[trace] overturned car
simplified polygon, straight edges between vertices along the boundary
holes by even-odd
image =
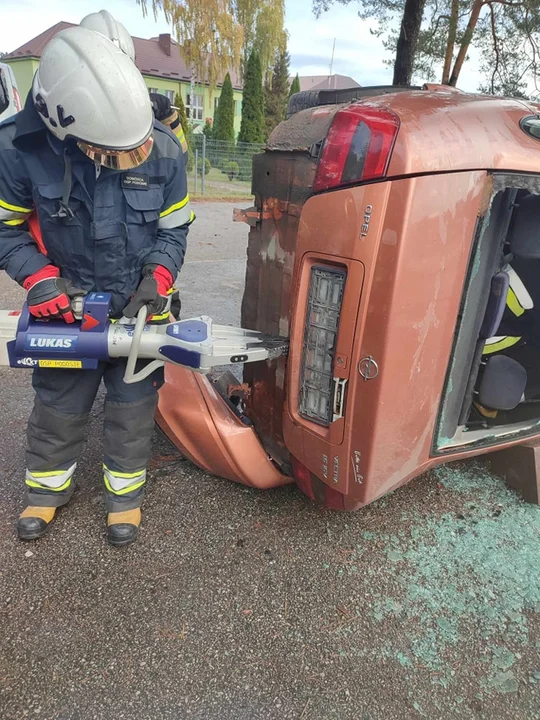
[[[212,474],[264,489],[295,481],[303,492],[329,507],[354,511],[430,468],[448,461],[497,451],[507,477],[527,476],[529,499],[537,500],[535,439],[540,437],[540,107],[526,101],[470,95],[448,87],[426,86],[417,89],[381,88],[322,92],[275,129],[264,153],[254,158],[254,207],[237,215],[250,225],[242,326],[290,339],[289,356],[245,367],[242,385],[229,371],[212,379],[169,365],[160,399],[158,423],[185,456]],[[533,455],[527,472],[515,467],[526,459],[525,450]],[[509,455],[510,446],[520,446],[523,452]],[[293,106],[302,107],[302,97],[293,96]]]

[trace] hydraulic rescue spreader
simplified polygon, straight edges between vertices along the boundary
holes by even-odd
[[[168,363],[186,367],[200,373],[208,373],[214,366],[270,360],[286,353],[288,346],[287,339],[270,337],[254,331],[216,324],[206,316],[159,325],[147,324],[147,308],[141,308],[136,320],[123,318],[115,322],[109,318],[110,295],[106,293],[91,293],[82,299],[78,298],[72,302],[77,322],[70,324],[56,320],[39,320],[31,316],[25,304],[22,311],[0,311],[0,365],[20,368],[47,367],[65,369],[93,369],[101,362],[124,357],[128,359],[124,381],[130,383],[142,380],[158,367]],[[135,366],[139,360],[151,361],[136,373]]]

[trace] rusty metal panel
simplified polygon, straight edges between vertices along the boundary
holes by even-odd
[[[241,318],[242,327],[288,338],[297,239],[300,216],[304,204],[311,194],[317,162],[305,152],[269,152],[254,158],[253,189],[260,220],[250,229],[248,245],[246,275]],[[285,401],[285,380],[286,358],[280,358],[276,363],[245,365],[244,380],[251,385],[252,391],[247,401],[247,412],[265,449],[279,463],[288,465],[289,455],[283,442],[282,411]]]
[[[290,152],[301,150],[309,150],[326,137],[334,116],[343,105],[332,105],[308,110],[295,114],[288,120],[279,124],[272,133],[268,142],[268,149]]]

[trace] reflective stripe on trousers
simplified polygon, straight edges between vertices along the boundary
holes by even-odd
[[[122,496],[139,489],[146,483],[146,469],[130,473],[126,473],[110,470],[104,463],[103,467],[104,471],[104,482],[107,490],[115,495]]]
[[[37,368],[33,375],[33,385],[37,394],[28,427],[27,464],[27,488],[29,492],[29,504],[59,506],[69,502],[75,484],[71,479],[84,444],[86,428],[94,399],[103,378],[107,392],[104,407],[103,453],[107,472],[104,487],[108,511],[128,510],[140,506],[144,493],[146,474],[145,470],[150,452],[158,390],[163,382],[163,369],[157,370],[146,379],[134,385],[123,383],[126,361],[118,361],[101,365],[95,370],[64,370]],[[139,371],[145,364],[145,360],[137,364]]]
[[[75,471],[77,463],[75,463],[66,470],[61,470],[41,472],[26,470],[26,485],[32,488],[55,492],[62,492],[68,489],[71,483],[72,477]]]

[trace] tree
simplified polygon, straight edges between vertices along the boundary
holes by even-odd
[[[239,174],[239,164],[235,161],[228,161],[225,166],[224,172],[228,176],[230,181],[233,181]]]
[[[403,15],[400,26],[400,32],[397,42],[392,85],[410,85],[414,68],[414,63],[421,27],[425,4],[425,0],[405,0]]]
[[[291,84],[289,93],[289,97],[298,92],[300,92],[300,81],[298,73],[297,73],[292,83]]]
[[[166,21],[172,25],[183,56],[188,66],[201,78],[207,79],[214,87],[223,75],[232,69],[247,68],[247,59],[253,50],[259,51],[265,74],[270,66],[276,51],[283,49],[286,42],[286,33],[284,29],[285,11],[285,0],[136,0],[145,16],[150,6],[156,18],[160,12],[164,14]]]
[[[214,118],[214,131],[213,136],[215,140],[234,142],[235,135],[234,128],[234,100],[233,89],[230,75],[228,72],[223,83],[221,92]]]
[[[426,78],[440,78],[443,84],[456,85],[471,48],[475,47],[481,58],[481,68],[486,77],[487,82],[481,86],[481,91],[522,96],[533,82],[535,87],[539,68],[540,10],[537,0],[467,0],[445,0],[438,8],[433,0],[428,0],[426,7],[427,15],[423,22],[431,27],[421,30],[416,66],[423,69]],[[440,65],[443,72],[439,75]]]
[[[248,60],[243,91],[242,112],[241,128],[238,138],[238,142],[253,143],[260,143],[264,142],[265,129],[264,114],[264,100],[262,84],[262,74],[259,56],[257,52],[253,51],[250,55]]]
[[[383,44],[386,48],[394,51],[394,62],[393,85],[409,85],[411,82],[426,0],[357,0],[360,7],[359,16],[364,19],[375,17],[379,22],[379,30],[374,33],[378,35],[389,34],[389,39]],[[343,5],[347,5],[355,0],[313,0],[313,9],[317,18],[326,11],[337,1]],[[394,28],[399,26],[399,34]]]
[[[187,136],[188,130],[188,124],[185,106],[182,97],[180,93],[176,93],[174,99],[174,106],[179,109],[177,110],[184,134]]]
[[[236,0],[238,22],[242,25],[244,34],[242,55],[243,59],[243,75],[247,70],[247,60],[254,49],[259,55],[264,79],[268,79],[271,73],[276,53],[286,50],[287,34],[284,29],[285,15],[285,0]]]
[[[145,16],[150,2],[156,19],[161,10],[166,20],[172,26],[182,54],[189,68],[193,68],[195,75],[208,80],[214,86],[220,77],[230,69],[239,67],[243,42],[242,28],[230,10],[231,3],[227,0],[137,0]]]
[[[528,88],[528,79],[523,71],[523,59],[521,55],[521,48],[507,48],[505,42],[499,37],[497,50],[499,57],[494,59],[489,49],[483,57],[481,67],[486,77],[486,82],[479,87],[479,91],[486,94],[490,94],[527,99],[538,92]]]
[[[394,54],[394,82],[410,84],[413,73],[425,80],[439,79],[442,83],[456,86],[471,47],[478,49],[482,58],[482,68],[489,81],[484,89],[522,94],[528,83],[536,82],[540,65],[540,6],[537,0],[357,0],[362,18],[375,17],[379,22],[378,35],[385,35],[384,46]],[[318,16],[336,2],[347,6],[354,0],[313,0],[314,11]]]
[[[211,119],[207,118],[204,125],[203,129],[203,133],[206,137],[207,140],[211,140],[213,137],[213,128]]]
[[[540,10],[537,0],[474,0],[469,12],[468,18],[459,18],[457,27],[458,39],[455,45],[458,49],[448,84],[455,86],[471,45],[479,49],[482,59],[482,68],[488,80],[490,92],[494,93],[498,90],[507,94],[522,95],[528,81],[532,82],[538,93],[537,78],[539,70]],[[468,23],[463,27],[464,19]]]
[[[188,146],[188,159],[186,167],[187,171],[191,171],[194,166],[194,156],[195,140],[193,132],[193,128],[192,124],[187,124],[187,130],[185,130],[185,135]]]
[[[289,94],[289,70],[290,58],[289,53],[285,50],[277,55],[271,79],[265,83],[264,92],[265,118],[266,138],[280,122],[286,118],[286,113]]]

